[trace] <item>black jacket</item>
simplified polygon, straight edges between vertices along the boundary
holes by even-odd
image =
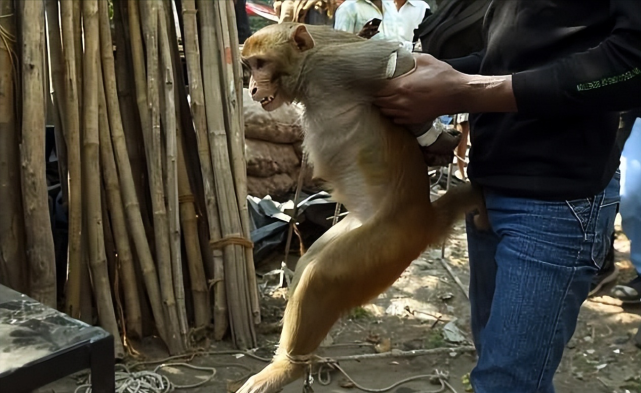
[[[605,188],[619,164],[620,151],[615,144],[619,112],[641,106],[641,0],[496,0],[490,5],[485,21],[486,46],[483,51],[467,57],[448,61],[455,68],[463,72],[487,75],[511,75],[519,113],[483,113],[470,116],[472,145],[468,173],[471,180],[483,186],[512,195],[554,200],[576,199],[592,196]]]

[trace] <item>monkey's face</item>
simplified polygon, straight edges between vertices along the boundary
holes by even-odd
[[[249,90],[253,100],[260,102],[263,108],[268,111],[274,110],[286,103],[292,102],[296,97],[296,83],[304,52],[314,47],[314,43],[305,26],[301,24],[283,23],[283,24],[267,26],[248,38],[244,44],[242,52],[242,62],[250,71],[251,75],[249,85]]]

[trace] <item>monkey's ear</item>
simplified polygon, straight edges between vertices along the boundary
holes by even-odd
[[[302,52],[314,48],[315,44],[313,39],[309,33],[305,25],[300,24],[294,27],[291,33],[291,39],[293,44]]]

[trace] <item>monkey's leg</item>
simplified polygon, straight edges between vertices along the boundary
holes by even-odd
[[[446,237],[454,222],[465,214],[477,208],[478,212],[474,219],[476,227],[482,230],[489,230],[489,225],[483,192],[481,188],[468,183],[454,187],[449,190],[442,196],[432,203],[434,210],[438,217],[439,225],[443,232],[443,238]]]
[[[293,294],[295,289],[299,282],[305,268],[326,246],[329,243],[335,239],[340,235],[351,230],[361,226],[361,221],[352,214],[348,214],[345,218],[329,229],[312,244],[312,245],[299,260],[296,266],[294,276],[289,291],[289,295]]]
[[[298,358],[308,356],[315,351],[336,321],[351,308],[363,304],[381,293],[393,283],[405,269],[425,249],[427,236],[421,228],[425,226],[425,220],[417,217],[396,217],[392,220],[375,220],[344,234],[327,245],[309,264],[303,271],[298,287],[287,304],[279,349],[272,363],[245,383],[238,393],[273,393],[302,376],[306,365],[295,362]]]

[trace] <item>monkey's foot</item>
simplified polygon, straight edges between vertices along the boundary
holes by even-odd
[[[306,365],[302,364],[295,364],[286,359],[275,359],[271,364],[266,367],[259,373],[249,378],[241,388],[235,393],[275,393],[279,391],[285,386],[293,382],[303,376]]]
[[[429,146],[421,148],[425,162],[429,166],[446,166],[453,162],[454,154],[454,150],[460,142],[462,136],[460,132],[455,130],[444,130],[433,144]]]

